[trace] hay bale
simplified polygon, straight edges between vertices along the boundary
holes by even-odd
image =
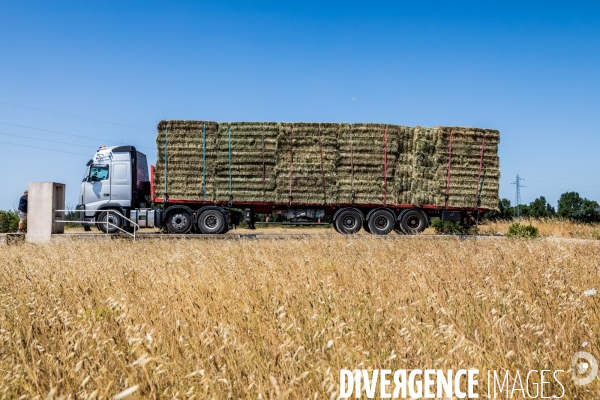
[[[291,197],[294,204],[335,204],[339,203],[337,171],[339,159],[339,153],[337,144],[340,125],[333,123],[301,123],[279,123],[279,134],[277,142],[277,165],[275,170],[276,180],[276,196],[277,202],[288,203],[290,199],[290,168],[291,170]],[[321,153],[324,158],[321,163]]]
[[[398,157],[399,141],[405,133],[404,127],[397,125],[391,125],[362,123],[360,124],[343,124],[341,128],[338,142],[340,158],[337,172],[338,176],[341,203],[383,204],[385,200],[388,205],[396,202],[394,178]],[[387,173],[384,178],[384,160],[387,156]],[[387,130],[387,148],[385,139]]]
[[[234,203],[238,201],[251,202],[275,202],[275,172],[277,149],[277,137],[279,133],[279,123],[247,122],[219,123],[216,140],[216,153],[215,184],[217,201],[229,201],[230,196],[229,151],[229,142],[231,146],[231,193]],[[228,137],[228,131],[230,131],[230,143]]]
[[[164,155],[166,133],[168,128],[167,195],[172,199],[214,202],[227,202],[232,194],[234,203],[251,202],[274,202],[287,205],[290,200],[290,167],[292,200],[293,205],[380,204],[390,204],[434,205],[442,208],[445,204],[450,132],[453,136],[449,206],[473,209],[482,180],[480,207],[490,209],[497,208],[500,171],[498,154],[499,132],[495,130],[458,127],[438,127],[432,128],[377,124],[297,123],[268,123],[248,122],[218,123],[210,121],[161,121],[158,126],[157,146],[158,154],[155,175],[157,197],[163,197],[165,181]],[[478,179],[482,140],[485,135],[485,148],[480,182]],[[387,129],[387,174],[384,178],[384,141]],[[231,148],[231,193],[230,186],[229,153]],[[204,145],[206,166],[203,171],[203,150]],[[206,130],[205,144],[202,132],[204,126]]]
[[[167,140],[167,198],[186,200],[198,200],[215,201],[214,170],[216,159],[215,147],[218,124],[212,121],[186,121],[174,120],[172,121],[161,121],[158,125],[158,134],[156,139],[157,147],[157,160],[155,168],[155,182],[157,197],[163,197],[165,189],[165,167],[164,163],[165,147],[165,136]],[[203,136],[202,131],[204,126],[206,130],[206,171],[203,170]]]
[[[452,155],[450,173],[450,187],[449,206],[470,208],[475,206],[478,193],[481,187],[481,181],[478,180],[480,162],[482,158],[481,180],[483,180],[483,186],[479,207],[493,209],[497,208],[499,198],[498,194],[500,173],[499,166],[498,147],[500,139],[498,130],[460,127],[437,127],[439,141],[436,147],[436,162],[439,166],[435,179],[437,185],[434,204],[443,206],[445,202],[445,197],[448,167],[448,150],[451,132],[453,137],[452,146]],[[483,159],[481,156],[482,142],[485,135],[485,142]]]

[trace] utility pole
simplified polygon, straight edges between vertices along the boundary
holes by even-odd
[[[515,204],[516,215],[517,219],[520,219],[521,212],[520,207],[521,200],[520,189],[524,187],[520,182],[524,180],[522,177],[521,179],[517,173],[516,181],[511,184],[516,184],[516,193],[515,198],[516,206]]]

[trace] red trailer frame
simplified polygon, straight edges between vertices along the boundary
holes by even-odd
[[[467,213],[475,213],[479,212],[482,215],[490,211],[489,209],[481,208],[464,208],[448,206],[442,207],[434,205],[422,205],[418,207],[411,204],[373,204],[339,203],[332,205],[325,205],[318,203],[294,203],[262,202],[236,202],[232,205],[227,201],[202,201],[175,199],[170,198],[166,200],[161,197],[157,197],[154,182],[155,166],[150,166],[151,201],[154,203],[163,204],[166,206],[180,205],[201,207],[209,205],[226,206],[237,208],[252,208],[254,212],[265,214],[271,214],[273,210],[286,209],[292,207],[300,207],[324,209],[327,214],[331,214],[336,210],[346,207],[353,207],[373,209],[382,207],[396,210],[413,209],[418,209],[425,210],[433,214],[438,213],[444,210],[455,211],[459,211]]]

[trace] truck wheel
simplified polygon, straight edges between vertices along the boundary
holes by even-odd
[[[395,223],[395,219],[394,214],[384,209],[374,211],[370,218],[368,222],[369,231],[374,234],[381,235],[385,235],[389,233],[393,230]]]
[[[96,225],[101,232],[107,233],[111,233],[109,234],[115,233],[120,230],[117,228],[122,228],[123,222],[121,216],[115,213],[101,212],[97,220]],[[107,220],[111,225],[107,224]]]
[[[214,209],[210,209],[201,213],[199,217],[197,222],[198,228],[202,233],[207,234],[216,234],[223,233],[226,228],[225,219],[223,214],[221,211]]]
[[[343,233],[338,229],[336,222],[335,224],[335,220],[332,225],[333,225],[334,230],[339,233]]]
[[[412,235],[422,233],[428,225],[427,216],[423,212],[416,210],[410,210],[404,213],[400,221],[400,226],[403,232],[406,234]]]
[[[338,231],[343,234],[354,234],[360,231],[363,224],[363,219],[361,215],[357,210],[353,209],[347,209],[339,213],[334,223]]]
[[[168,229],[171,233],[180,234],[184,234],[189,232],[191,228],[193,223],[191,214],[184,210],[175,210],[168,215],[166,225]]]

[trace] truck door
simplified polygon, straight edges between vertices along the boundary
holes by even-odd
[[[83,202],[86,206],[86,209],[93,210],[97,209],[101,205],[110,201],[111,192],[110,187],[110,166],[107,164],[91,164],[88,175],[83,183],[84,187]]]
[[[124,207],[130,207],[132,198],[132,170],[130,161],[124,162],[113,161],[112,165],[111,186],[111,201],[119,204]]]

